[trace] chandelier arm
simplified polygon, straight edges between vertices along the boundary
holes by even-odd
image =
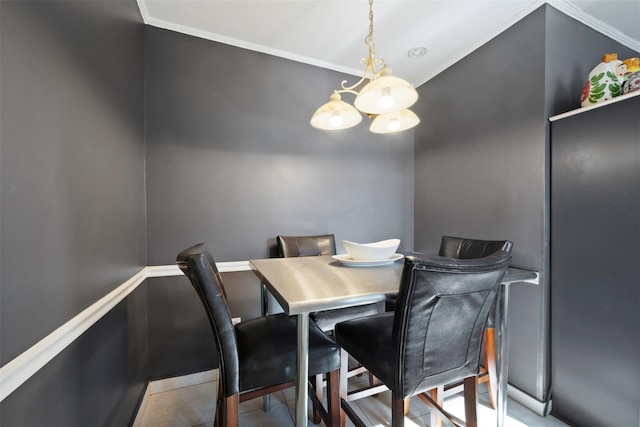
[[[379,77],[381,69],[384,68],[384,60],[375,58],[373,34],[373,0],[369,0],[369,32],[365,39],[365,43],[368,48],[369,57],[361,59],[361,63],[365,64],[364,76],[354,84],[350,86],[346,86],[347,82],[346,80],[342,81],[341,86],[343,90],[358,95],[358,93],[354,90],[363,83],[367,78],[371,81]],[[378,71],[375,70],[376,66],[380,67]]]
[[[415,114],[406,108],[414,103],[418,96],[412,85],[400,79],[390,80],[391,70],[386,68],[384,61],[375,57],[375,47],[373,37],[373,0],[369,0],[369,32],[365,39],[365,44],[368,50],[368,57],[361,59],[360,63],[364,65],[364,74],[354,85],[347,85],[347,80],[341,81],[341,89],[336,89],[330,97],[330,102],[319,108],[311,119],[311,125],[319,129],[330,130],[345,129],[356,125],[361,121],[361,112],[373,120],[370,131],[376,133],[389,133],[409,129],[417,125],[420,120]],[[349,93],[355,95],[356,99],[353,106],[341,100],[340,93]],[[400,105],[393,109],[396,97],[400,100]],[[392,87],[400,93],[396,95],[390,95]],[[384,80],[373,82],[379,78]]]
[[[354,84],[350,86],[346,86],[347,82],[347,80],[343,80],[341,84],[342,89],[343,91],[347,91],[356,95],[359,93],[355,90],[355,89],[363,83],[367,78],[368,77],[366,72],[365,71],[365,75],[358,81]]]
[[[334,90],[334,92],[339,94],[342,93],[350,93],[357,96],[358,94],[358,92],[350,88],[343,88],[345,89],[338,90]]]
[[[374,58],[374,54],[371,50],[369,58],[362,58],[360,61],[366,63],[365,68],[363,76],[354,84],[350,86],[346,86],[348,80],[342,80],[341,85],[342,89],[349,91],[356,94],[355,90],[358,86],[362,85],[365,80],[368,79],[372,81],[379,77],[382,70],[385,66],[384,59]],[[379,67],[378,71],[374,70],[377,65]]]

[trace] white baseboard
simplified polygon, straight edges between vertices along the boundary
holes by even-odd
[[[174,390],[185,387],[201,384],[208,382],[219,380],[219,369],[216,368],[211,370],[177,377],[173,377],[149,382],[146,392],[149,395]]]
[[[132,427],[139,427],[147,404],[150,396],[154,394],[165,392],[191,386],[219,380],[219,369],[213,369],[211,370],[188,375],[163,379],[149,382],[134,421]]]
[[[527,394],[520,390],[508,384],[507,389],[507,395],[514,400],[518,402],[529,409],[533,412],[540,416],[545,417],[550,413],[552,401],[546,402],[542,402]]]
[[[132,427],[140,427],[140,423],[149,398],[151,395],[205,383],[219,380],[219,368],[207,371],[201,372],[188,375],[163,379],[149,382],[139,409]],[[518,402],[540,416],[545,417],[551,412],[551,400],[547,403],[541,402],[509,384],[507,393],[510,398]]]

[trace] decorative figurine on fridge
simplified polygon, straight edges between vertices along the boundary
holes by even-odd
[[[581,106],[584,107],[607,101],[622,94],[622,87],[627,69],[626,65],[621,61],[617,59],[617,53],[612,53],[603,55],[602,62],[595,67],[588,75],[588,79],[583,89],[581,99]]]
[[[627,68],[627,72],[623,86],[623,95],[635,91],[640,90],[640,58],[634,57],[636,58],[630,58],[623,61]]]

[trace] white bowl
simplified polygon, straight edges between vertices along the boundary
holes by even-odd
[[[391,258],[397,249],[400,243],[400,239],[389,239],[383,241],[361,244],[345,240],[341,240],[349,256],[354,260],[382,260]]]

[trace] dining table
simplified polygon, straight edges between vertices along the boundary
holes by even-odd
[[[306,427],[308,422],[308,387],[309,313],[386,301],[394,298],[397,294],[404,265],[402,258],[369,263],[349,263],[339,256],[313,256],[309,257],[275,258],[250,260],[250,266],[263,285],[273,296],[287,314],[297,316],[297,365],[295,415],[295,426]],[[496,409],[497,413],[497,427],[503,427],[506,414],[506,399],[508,368],[508,319],[509,285],[518,282],[538,283],[538,273],[534,271],[509,267],[503,279],[499,297],[496,324],[498,346],[496,367],[498,382]]]

